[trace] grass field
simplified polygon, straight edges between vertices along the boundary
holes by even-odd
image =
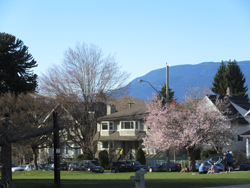
[[[245,172],[233,172],[226,174],[216,174],[192,175],[192,173],[184,173],[168,172],[170,173],[161,172],[147,173],[145,176],[145,184],[146,188],[185,188],[197,188],[215,186],[231,185],[244,184],[250,184],[250,171]],[[95,173],[72,171],[61,171],[61,188],[134,188],[136,183],[132,180],[130,180],[130,176],[134,176],[136,173],[102,173],[104,174]],[[54,172],[40,171],[26,171],[22,172],[13,172],[13,182],[16,188],[46,188],[54,182]]]

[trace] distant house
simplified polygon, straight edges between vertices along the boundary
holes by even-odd
[[[115,160],[119,158],[119,152],[121,148],[123,148],[125,159],[134,159],[136,153],[138,149],[142,143],[142,138],[149,134],[149,129],[144,124],[144,119],[147,114],[147,109],[145,105],[140,106],[132,107],[116,113],[115,106],[108,106],[107,113],[108,115],[101,117],[97,119],[97,132],[93,140],[97,142],[97,152],[95,157],[98,157],[98,153],[103,150],[107,150],[112,160]]]
[[[250,103],[242,96],[238,96],[232,95],[231,96],[229,92],[228,95],[220,95],[218,99],[222,99],[226,96],[230,97],[229,98],[228,104],[227,108],[233,113],[228,116],[233,116],[237,117],[233,119],[231,123],[233,127],[236,131],[238,135],[236,142],[234,145],[224,147],[222,151],[225,152],[223,151],[229,150],[233,152],[246,151],[246,147],[245,142],[246,144],[246,138],[241,136],[244,133],[250,130],[249,121],[249,117],[248,119],[245,115],[250,109]],[[215,103],[217,96],[218,95],[209,95],[204,98],[205,102],[206,100],[207,105],[213,107],[218,110],[216,106],[215,107]]]
[[[246,158],[248,158],[249,160],[250,156],[250,124],[249,127],[248,131],[245,132],[241,134],[241,138],[242,137],[246,139],[246,143],[245,141],[246,145]],[[250,110],[244,115],[247,119],[248,117],[249,125],[250,123]]]

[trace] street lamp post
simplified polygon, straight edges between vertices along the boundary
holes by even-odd
[[[147,82],[160,96],[167,102],[169,101],[158,91],[150,84],[150,82],[143,80],[140,79],[138,80],[140,84],[143,82]]]
[[[161,96],[167,103],[168,101],[169,100],[165,98],[162,94],[153,87],[148,81],[142,80],[138,79],[140,80],[138,80],[141,85],[142,82],[146,82]],[[167,159],[167,166],[166,171],[169,172],[170,165],[169,160],[169,156],[170,158],[169,154],[169,150],[166,151]],[[166,90],[167,90],[169,89],[168,88],[168,65],[167,68],[167,77]],[[167,91],[166,91],[166,95],[168,99],[169,96],[169,95],[168,91]]]

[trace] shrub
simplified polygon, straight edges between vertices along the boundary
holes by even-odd
[[[217,154],[217,151],[213,148],[212,148],[205,150],[201,150],[200,156],[201,158],[201,160],[203,160],[209,157],[210,154]]]
[[[142,149],[142,147],[139,147],[139,148],[136,154],[135,159],[137,161],[138,161],[143,165],[147,164],[146,163],[145,154]]]
[[[106,169],[109,165],[109,163],[108,152],[105,150],[101,151],[100,150],[99,157],[99,162],[102,167]]]
[[[93,160],[93,155],[91,150],[90,150],[86,152],[84,156],[84,160]]]
[[[75,161],[79,161],[84,160],[84,155],[82,154],[79,154],[75,155],[74,159]]]

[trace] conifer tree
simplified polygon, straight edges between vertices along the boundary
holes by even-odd
[[[30,69],[37,66],[37,62],[35,61],[30,53],[28,53],[28,47],[24,45],[22,41],[14,36],[10,34],[2,33],[0,31],[0,94],[6,93],[10,92],[16,95],[20,93],[25,93],[35,91],[37,84],[37,75],[33,73]]]
[[[214,78],[212,90],[215,93],[219,95],[225,95],[226,93],[227,87],[230,87],[232,94],[233,95],[241,95],[245,97],[248,101],[248,96],[247,91],[248,89],[246,85],[245,87],[245,78],[239,66],[235,59],[232,63],[230,59],[226,66],[223,61],[221,63]]]
[[[246,93],[248,89],[247,86],[244,86],[246,81],[246,80],[239,66],[235,60],[232,63],[229,59],[229,61],[227,65],[226,79],[227,83],[227,87],[230,87],[231,91],[233,95],[240,95],[244,96],[248,101],[248,94]]]
[[[226,79],[226,74],[227,68],[223,61],[221,61],[221,63],[217,71],[217,72],[214,77],[214,82],[212,82],[213,86],[212,91],[217,94],[220,95],[225,95],[226,93],[227,86]]]

